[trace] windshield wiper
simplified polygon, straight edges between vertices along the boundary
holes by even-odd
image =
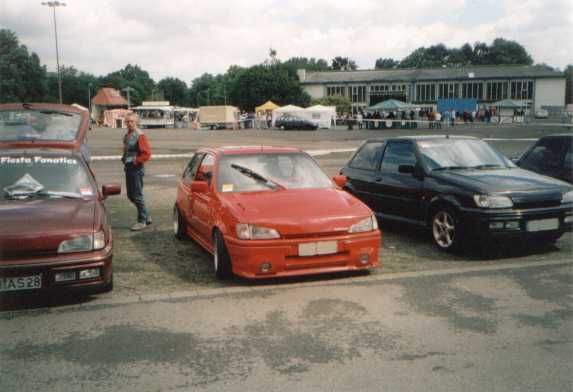
[[[33,197],[61,198],[74,199],[81,199],[82,197],[81,195],[76,193],[70,192],[49,191],[41,190],[36,191],[26,192],[20,192],[14,191],[10,192],[6,192],[7,198],[12,200],[32,198]]]
[[[483,165],[478,165],[470,167],[473,169],[478,169],[476,170],[484,169],[501,168],[505,168],[505,166],[497,164],[481,164]]]
[[[273,180],[267,178],[249,168],[240,165],[234,164],[229,165],[234,169],[238,171],[242,174],[249,177],[266,186],[273,189],[275,188],[286,189],[286,187],[279,183]]]
[[[454,170],[463,170],[470,169],[470,167],[464,166],[444,166],[437,168],[431,170],[433,171],[437,171]]]

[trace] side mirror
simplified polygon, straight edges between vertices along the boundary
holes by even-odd
[[[205,181],[193,181],[191,184],[191,190],[192,192],[203,193],[207,193],[209,190],[209,186],[207,182]]]
[[[104,184],[106,185],[102,185],[102,194],[104,198],[108,196],[120,194],[121,192],[121,185],[117,184]]]
[[[399,173],[409,174],[413,174],[414,172],[414,166],[412,165],[399,165],[398,169]]]
[[[346,176],[342,175],[335,175],[332,179],[335,184],[341,188],[342,188],[346,185],[348,181]]]

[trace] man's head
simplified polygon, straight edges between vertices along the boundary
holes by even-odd
[[[131,131],[135,130],[137,127],[139,121],[139,117],[134,113],[129,113],[125,118],[125,122],[128,130]]]

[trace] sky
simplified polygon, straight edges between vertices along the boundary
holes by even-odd
[[[138,0],[64,0],[67,6],[56,9],[60,63],[100,77],[130,64],[139,64],[156,82],[165,77],[176,77],[188,83],[204,73],[222,74],[232,65],[249,66],[261,63],[268,58],[270,48],[276,49],[279,60],[285,60],[293,56],[323,58],[330,62],[334,56],[347,56],[356,61],[359,69],[373,69],[376,59],[389,57],[400,60],[417,48],[442,43],[449,47],[459,47],[465,43],[485,42],[489,44],[497,37],[514,40],[523,45],[537,63],[545,63],[561,69],[573,62],[573,0],[442,0],[438,1],[408,0],[176,0],[163,1]],[[52,9],[41,4],[41,0],[0,0],[0,28],[6,28],[16,33],[21,43],[37,54],[50,71],[56,71],[56,55]]]

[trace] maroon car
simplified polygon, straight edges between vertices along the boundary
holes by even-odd
[[[112,233],[103,202],[107,196],[120,193],[120,186],[113,184],[105,185],[99,189],[92,171],[87,163],[85,140],[88,128],[87,112],[63,105],[34,104],[15,105],[0,105],[0,296],[12,293],[75,290],[87,294],[109,291],[113,286],[112,263]]]

